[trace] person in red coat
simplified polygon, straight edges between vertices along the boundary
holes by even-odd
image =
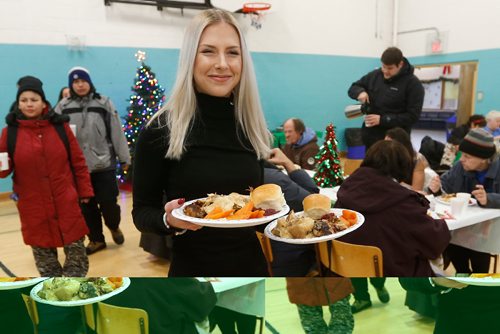
[[[40,81],[31,80],[19,87],[17,95],[17,108],[6,116],[7,127],[3,128],[0,140],[0,152],[10,152],[8,169],[0,171],[0,177],[4,178],[13,172],[13,190],[18,196],[18,207],[21,223],[21,229],[24,242],[32,247],[36,265],[41,276],[86,276],[88,269],[88,260],[83,242],[88,231],[79,204],[94,196],[87,167],[81,150],[68,124],[68,117],[59,115],[50,110]],[[64,266],[59,263],[57,256],[57,247],[63,247],[66,255]],[[8,145],[8,133],[17,126],[17,134],[15,138],[15,145]],[[67,143],[63,142],[63,136],[58,134],[56,127],[62,125],[66,135]]]

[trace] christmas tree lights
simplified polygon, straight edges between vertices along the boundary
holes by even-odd
[[[325,140],[318,153],[315,158],[317,162],[317,171],[313,178],[315,182],[318,186],[323,188],[334,187],[341,184],[344,179],[339,157],[336,137],[333,124],[330,123],[326,128]]]
[[[127,107],[128,115],[124,118],[125,122],[123,127],[130,151],[132,159],[132,165],[125,171],[120,168],[119,175],[119,179],[121,183],[131,179],[133,163],[133,156],[137,139],[141,129],[145,126],[152,116],[163,106],[165,99],[164,90],[158,82],[150,67],[143,62],[145,59],[145,52],[139,51],[136,55],[137,60],[141,62],[141,66],[137,69],[134,82],[132,89],[133,93],[129,99],[129,106]]]

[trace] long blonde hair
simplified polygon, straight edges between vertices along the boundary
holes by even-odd
[[[271,134],[267,128],[260,101],[253,64],[250,54],[237,23],[233,16],[227,12],[219,9],[208,9],[194,17],[186,30],[179,56],[179,62],[177,76],[170,97],[165,105],[149,120],[148,127],[156,118],[160,127],[167,126],[169,133],[169,146],[166,154],[166,158],[179,160],[185,150],[185,141],[191,122],[194,118],[197,105],[193,81],[195,60],[201,35],[205,28],[211,24],[223,22],[232,25],[238,33],[240,41],[243,67],[240,81],[234,90],[235,114],[237,123],[241,126],[244,134],[249,140],[259,159],[266,159],[270,153]]]

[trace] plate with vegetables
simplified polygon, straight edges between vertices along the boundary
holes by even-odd
[[[68,277],[55,277],[46,280],[36,285],[31,291],[30,295],[33,300],[40,303],[64,307],[80,306],[95,303],[107,299],[124,291],[130,284],[130,279],[127,277],[96,277],[92,278]]]
[[[208,197],[194,200],[187,202],[181,207],[173,210],[172,214],[175,218],[179,219],[203,226],[223,228],[235,228],[253,226],[267,223],[287,214],[290,209],[286,203],[281,189],[278,185],[272,184],[266,184],[252,189],[250,195],[245,195],[234,193],[226,195],[212,194],[208,194]]]

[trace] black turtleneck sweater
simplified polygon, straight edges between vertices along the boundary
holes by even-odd
[[[137,143],[134,162],[133,213],[134,224],[140,231],[166,234],[174,232],[165,227],[162,218],[164,211],[164,195],[167,201],[179,198],[189,200],[206,197],[208,193],[228,194],[232,192],[247,194],[249,187],[255,187],[263,183],[263,168],[249,142],[245,137],[235,121],[234,106],[231,99],[197,94],[198,106],[192,128],[188,134],[185,152],[180,160],[165,159],[168,143],[168,129],[152,126],[145,129],[140,135]],[[267,276],[266,264],[254,228],[216,228],[204,227],[197,231],[189,231],[182,235],[174,237],[172,262],[170,267],[169,276],[201,276],[206,277]]]

